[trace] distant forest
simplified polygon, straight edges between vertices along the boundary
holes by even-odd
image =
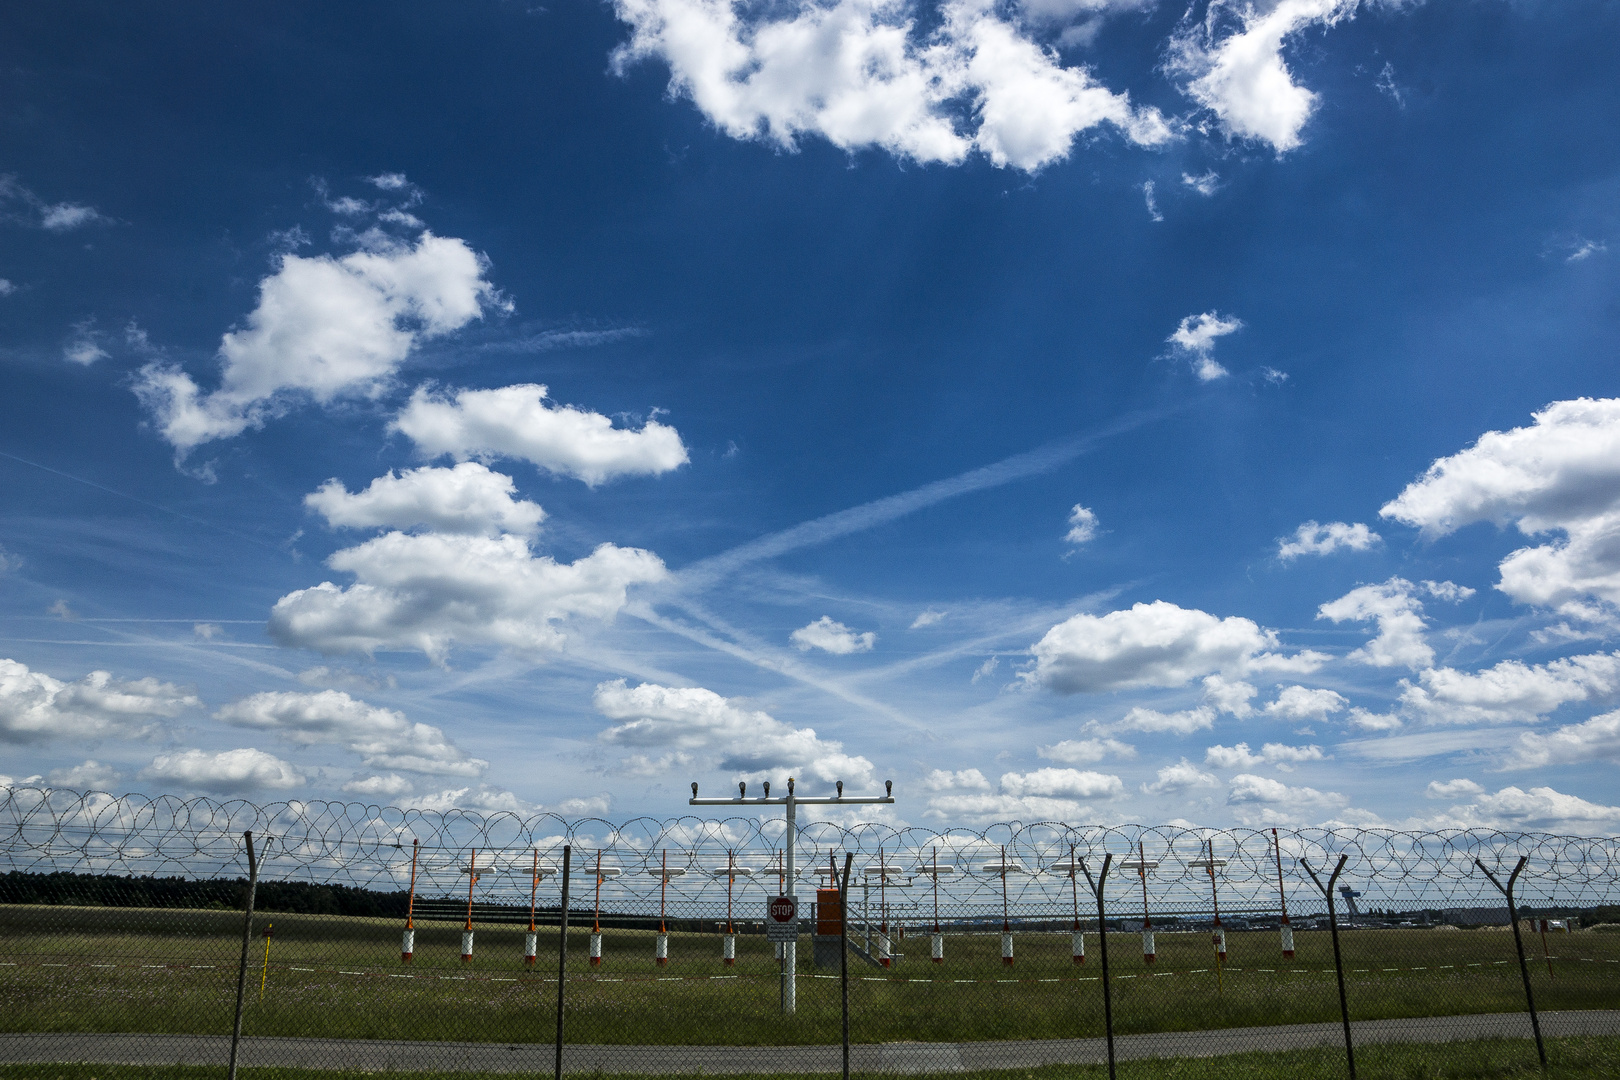
[[[0,903],[22,904],[241,910],[245,903],[248,883],[246,879],[197,880],[178,877],[124,877],[63,872],[45,873],[12,872],[0,874]],[[259,881],[256,892],[255,909],[269,912],[374,917],[406,917],[408,891],[375,891],[342,885],[289,881]]]

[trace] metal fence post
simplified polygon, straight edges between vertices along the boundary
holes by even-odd
[[[850,1070],[850,1036],[847,956],[848,947],[847,924],[847,893],[853,854],[847,852],[842,878],[839,885],[840,903],[840,973],[842,1004],[842,1042],[843,1080],[849,1080]]]
[[[1105,856],[1098,878],[1094,881],[1084,863],[1080,862],[1080,868],[1086,875],[1096,898],[1099,924],[1098,930],[1100,946],[1105,1017],[1105,1030],[1110,1080],[1116,1080],[1116,1065],[1112,1016],[1104,891],[1104,887],[1112,861],[1112,854],[1108,852]]]
[[[561,1080],[563,1069],[564,1021],[564,996],[566,971],[570,873],[571,863],[571,845],[564,845],[563,852],[560,917],[559,966],[557,992],[557,1011],[555,1057],[555,1080]]]
[[[236,1080],[237,1070],[238,1046],[241,1034],[245,984],[251,935],[258,867],[251,831],[245,831],[244,836],[249,867],[249,886],[246,900],[241,955],[236,996],[234,1020],[228,1071],[229,1080]]]
[[[1532,990],[1513,891],[1517,878],[1527,863],[1529,857],[1521,856],[1504,887],[1492,872],[1477,857],[1475,863],[1506,898],[1529,1012],[1540,1064],[1543,1071],[1548,1068],[1547,1058]],[[1549,974],[1551,969],[1549,960]]]
[[[1298,860],[1323,894],[1327,903],[1332,938],[1345,1045],[1350,1080],[1355,1080],[1356,1072],[1350,1023],[1349,1019],[1336,914],[1332,891],[1347,861],[1348,855],[1341,856],[1325,888],[1303,858]]]

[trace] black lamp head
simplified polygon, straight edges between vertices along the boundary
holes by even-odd
[[[769,798],[770,790],[770,784],[768,780],[763,782],[764,797]]]
[[[836,782],[836,788],[838,797],[841,798],[843,789],[843,784],[841,780]]]
[[[745,797],[746,791],[746,782],[739,782],[739,798]]]
[[[692,782],[691,785],[692,794],[693,798],[696,798],[698,794],[698,782]]]
[[[886,794],[890,797],[892,797],[892,780],[885,780]]]
[[[792,795],[794,791],[795,781],[793,777],[789,777],[787,782],[788,784],[788,793]]]

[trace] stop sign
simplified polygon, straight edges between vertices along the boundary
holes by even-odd
[[[797,904],[795,898],[785,897],[776,897],[769,901],[767,909],[769,918],[766,924],[767,940],[785,942],[795,941],[798,933]]]
[[[775,922],[788,922],[794,919],[796,912],[796,903],[794,899],[783,896],[775,898],[769,903],[769,915]]]

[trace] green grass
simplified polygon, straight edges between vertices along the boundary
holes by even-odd
[[[1534,1080],[1609,1080],[1620,1075],[1620,1038],[1570,1038],[1548,1040],[1550,1070],[1543,1075],[1536,1061],[1533,1045],[1526,1041],[1484,1040],[1429,1046],[1398,1044],[1362,1047],[1356,1054],[1360,1080]],[[1174,1058],[1120,1063],[1118,1075],[1126,1080],[1294,1080],[1343,1077],[1347,1073],[1342,1051],[1320,1049],[1282,1053],[1251,1053],[1211,1059]],[[0,1080],[214,1080],[223,1072],[219,1067],[79,1065],[0,1065]],[[513,1074],[243,1068],[238,1072],[242,1080],[347,1080],[365,1077],[419,1080],[510,1080]],[[950,1073],[951,1080],[1101,1080],[1108,1075],[1105,1066],[1052,1066],[1039,1068]],[[734,1080],[810,1080],[810,1076],[773,1075],[756,1077],[738,1075]],[[614,1074],[614,1080],[640,1080],[633,1074]],[[659,1080],[700,1080],[696,1077],[669,1076]]]
[[[266,992],[258,995],[264,940],[254,938],[245,1032],[259,1035],[523,1042],[548,1042],[554,1036],[556,929],[542,929],[539,968],[521,965],[523,927],[479,928],[474,962],[459,961],[460,926],[419,920],[413,964],[400,964],[398,921],[276,914]],[[0,906],[0,965],[0,994],[0,1031],[217,1033],[230,1030],[242,917],[232,912]],[[812,967],[810,939],[801,939],[798,1016],[786,1021],[778,1011],[778,965],[763,937],[740,936],[736,967],[722,966],[717,934],[671,934],[669,967],[655,966],[651,932],[607,931],[605,965],[592,969],[586,960],[587,930],[571,933],[567,996],[569,1039],[575,1043],[752,1044],[834,1043],[839,1037],[839,982]],[[927,938],[895,943],[909,958],[886,973],[851,959],[852,1036],[857,1042],[946,1041],[1099,1036],[1103,1030],[1098,938],[1088,934],[1088,964],[1071,964],[1068,934],[1018,934],[1016,967],[1000,964],[998,935],[947,936],[945,965],[927,963]],[[1301,931],[1295,960],[1282,960],[1274,933],[1230,933],[1229,966],[1217,976],[1207,935],[1159,933],[1157,964],[1144,965],[1136,934],[1110,934],[1116,1033],[1337,1021],[1338,1007],[1328,933]],[[1348,932],[1343,938],[1353,1019],[1523,1011],[1523,993],[1510,933],[1414,930]],[[1541,1009],[1620,1008],[1620,936],[1577,934],[1555,938],[1552,977],[1534,940],[1532,978]]]

